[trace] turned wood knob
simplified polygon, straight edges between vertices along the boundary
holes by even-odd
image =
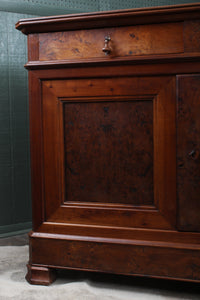
[[[102,50],[105,54],[106,55],[110,54],[111,50],[111,48],[109,46],[109,41],[111,40],[110,36],[106,36],[104,42],[105,43],[103,48],[102,49]]]

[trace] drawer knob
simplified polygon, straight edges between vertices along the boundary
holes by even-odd
[[[110,54],[111,50],[111,48],[109,46],[109,41],[111,40],[110,36],[106,36],[104,42],[105,43],[103,48],[102,49],[102,50],[105,54],[106,55]]]

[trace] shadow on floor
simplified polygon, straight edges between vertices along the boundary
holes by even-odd
[[[118,275],[100,273],[69,270],[60,270],[56,272],[58,273],[57,281],[62,283],[82,281],[87,281],[89,285],[97,288],[102,286],[111,288],[115,289],[119,289],[119,291],[125,290],[128,291],[143,292],[154,295],[156,294],[168,297],[177,297],[181,299],[200,299],[200,287],[198,283],[193,283],[177,281],[160,279],[130,276]]]

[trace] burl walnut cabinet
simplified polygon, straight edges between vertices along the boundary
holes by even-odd
[[[50,284],[55,278],[55,270],[61,268],[93,271],[200,282],[200,4],[185,5],[49,17],[20,20],[15,27],[28,35],[28,62],[25,67],[29,70],[31,159],[32,179],[33,229],[30,235],[30,260],[28,266],[27,280],[33,284]]]

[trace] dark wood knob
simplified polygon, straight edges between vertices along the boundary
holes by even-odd
[[[104,55],[107,55],[111,53],[111,48],[109,46],[109,41],[112,39],[108,36],[106,36],[104,42],[105,43],[103,49],[102,47],[102,51],[106,54]]]

